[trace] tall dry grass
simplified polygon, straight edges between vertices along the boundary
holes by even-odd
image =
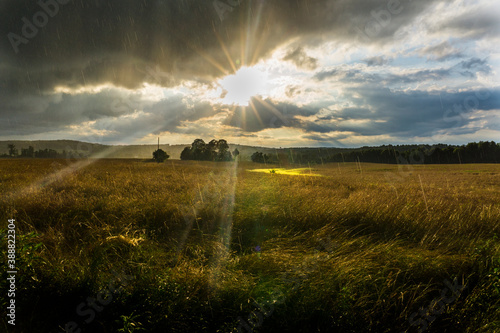
[[[236,332],[240,317],[246,320],[257,312],[255,303],[273,305],[274,311],[255,324],[254,331],[312,332],[384,332],[419,331],[414,314],[439,298],[445,280],[462,282],[467,288],[428,325],[427,331],[494,332],[500,330],[500,271],[498,235],[500,231],[500,167],[496,165],[426,165],[402,166],[354,163],[309,166],[303,175],[247,172],[253,168],[263,168],[251,163],[215,163],[171,160],[161,164],[132,160],[96,160],[68,168],[63,160],[0,160],[0,219],[15,218],[18,230],[19,288],[19,326],[24,331],[55,332],[68,321],[75,321],[83,331],[98,332],[133,331],[140,328],[153,332],[173,331]],[[103,290],[115,276],[113,272],[123,272],[134,277],[89,324],[75,311],[77,305]],[[1,251],[7,251],[3,241]],[[2,309],[6,300],[2,295]]]

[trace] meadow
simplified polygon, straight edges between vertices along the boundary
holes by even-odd
[[[7,258],[7,219],[15,219],[17,256],[16,327],[8,326],[5,319],[7,281],[6,265],[2,265],[1,289],[2,331],[23,332],[181,332],[499,332],[500,326],[500,164],[398,165],[359,163],[333,163],[321,165],[268,165],[245,162],[224,162],[168,161],[160,164],[137,160],[92,160],[6,159],[0,161],[0,225],[2,258]]]

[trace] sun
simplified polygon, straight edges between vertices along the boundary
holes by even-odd
[[[224,90],[222,98],[224,103],[233,105],[248,106],[250,101],[251,97],[264,94],[266,92],[268,76],[267,73],[251,67],[241,67],[235,74],[229,75],[221,79],[219,83]]]

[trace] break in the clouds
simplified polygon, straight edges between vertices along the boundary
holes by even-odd
[[[260,0],[220,1],[176,0],[135,1],[99,0],[86,2],[70,0],[5,0],[0,6],[0,139],[72,139],[108,143],[145,143],[160,135],[169,143],[189,143],[195,138],[226,138],[229,142],[273,146],[351,146],[414,142],[434,142],[461,143],[474,140],[499,140],[500,93],[498,70],[500,59],[496,46],[500,41],[499,9],[494,0],[465,1],[351,0]]]

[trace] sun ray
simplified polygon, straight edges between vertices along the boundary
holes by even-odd
[[[247,108],[246,107],[242,107],[241,118],[241,122],[240,126],[241,128],[246,129],[246,123],[247,125],[246,120],[247,115],[246,112]]]
[[[215,31],[215,34],[218,41],[232,69],[234,73],[238,70],[237,69],[232,58],[227,49],[219,34]]]
[[[257,42],[258,43],[255,43],[255,40],[253,44],[257,44],[257,45],[252,48],[254,50],[251,62],[249,63],[253,64],[255,63],[257,59],[261,49],[264,43],[262,42],[266,39],[261,36],[260,37]],[[260,3],[258,7],[258,8],[254,25],[252,33],[253,37],[255,38],[257,34],[257,30],[259,26],[261,19],[263,7],[263,3]]]
[[[251,101],[250,99],[250,105],[253,111],[261,126],[264,127],[264,124],[255,106],[252,99]]]
[[[240,58],[241,66],[246,66],[247,62],[246,55],[246,51],[247,47],[246,42],[246,38],[245,29],[240,29],[240,39],[241,37],[240,44]]]
[[[250,39],[252,35],[251,30],[251,16],[252,10],[251,12],[250,2],[248,5],[247,15],[246,19],[247,25],[246,29],[242,29],[242,33],[246,31],[246,36],[244,36],[245,43],[244,58],[245,63],[248,64],[248,60],[249,56],[248,55],[250,51],[251,47],[251,39]]]
[[[193,50],[204,59],[218,69],[225,75],[229,75],[229,71],[226,69],[218,62],[214,59],[207,53],[203,51],[198,50],[198,49],[193,47]]]
[[[240,127],[244,125],[246,120],[245,119],[245,114],[246,113],[242,112],[242,117],[239,124],[235,124]],[[231,111],[230,109],[230,114],[234,116],[234,115],[236,111],[239,106],[237,105],[233,105]],[[244,107],[241,108],[244,110]]]
[[[274,113],[276,117],[282,121],[286,126],[287,124],[288,126],[289,122],[283,114],[273,106],[261,98],[257,96],[254,98],[258,101],[272,112]]]
[[[220,272],[224,264],[229,258],[231,241],[232,237],[233,215],[235,200],[235,194],[237,179],[237,174],[238,162],[236,159],[228,168],[228,173],[227,178],[221,186],[227,188],[227,190],[222,208],[220,224],[219,241],[221,246],[217,248],[211,267],[210,277],[209,284],[215,287],[220,278]]]

